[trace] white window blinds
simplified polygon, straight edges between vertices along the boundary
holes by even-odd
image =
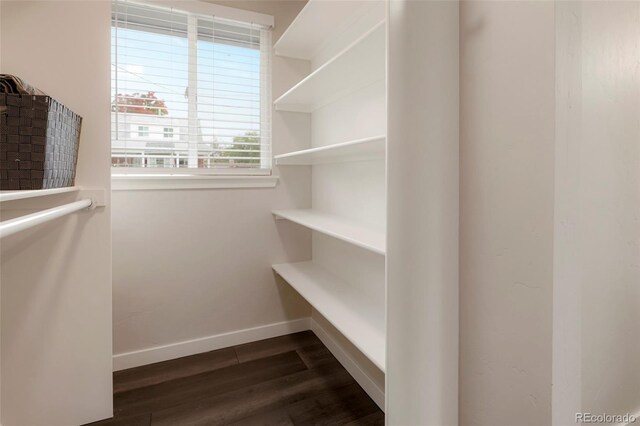
[[[185,12],[122,0],[116,0],[112,7],[112,163],[113,167],[207,169],[211,171],[270,174],[271,162],[271,96],[270,92],[271,44],[271,30],[261,25],[225,20],[217,17]]]

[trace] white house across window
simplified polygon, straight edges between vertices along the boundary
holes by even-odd
[[[112,4],[112,163],[114,167],[161,169],[172,168],[205,169],[217,173],[245,171],[249,174],[269,174],[271,167],[271,97],[270,93],[271,29],[262,26],[123,0],[115,0]]]

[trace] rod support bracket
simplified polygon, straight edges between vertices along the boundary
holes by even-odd
[[[89,210],[93,210],[97,207],[102,207],[106,206],[106,202],[105,191],[104,189],[81,189],[78,194],[78,198],[87,198],[91,199],[92,203],[87,209]]]

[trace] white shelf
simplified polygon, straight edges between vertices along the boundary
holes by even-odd
[[[302,10],[276,43],[274,46],[276,55],[308,60],[312,59],[327,41],[327,38],[335,34],[339,34],[347,29],[362,16],[368,13],[377,13],[381,19],[384,18],[384,1],[343,1],[309,0]],[[374,8],[380,9],[374,11]]]
[[[274,271],[284,279],[322,315],[380,369],[385,372],[385,342],[384,321],[384,306],[378,306],[369,298],[321,267],[311,262],[299,262],[273,265]]]
[[[35,190],[33,190],[0,191],[0,202],[3,202],[16,200],[34,198],[58,194],[65,193],[73,192],[77,192],[81,190],[81,187],[77,186],[69,187]]]
[[[278,155],[274,157],[276,161],[276,165],[309,165],[338,162],[359,161],[363,161],[377,159],[381,159],[385,157],[386,139],[385,135],[378,136],[356,140],[294,152]]]
[[[278,218],[282,218],[301,225],[313,230],[330,236],[382,255],[385,255],[385,243],[386,237],[384,231],[361,225],[361,224],[336,216],[308,209],[300,210],[274,210],[272,213]]]
[[[383,21],[308,76],[280,97],[274,102],[276,110],[309,113],[363,87],[384,79],[385,75],[385,25]]]

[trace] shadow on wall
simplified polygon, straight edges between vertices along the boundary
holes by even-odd
[[[291,320],[311,316],[311,307],[301,295],[296,291],[283,279],[276,273],[273,270],[274,279],[280,298],[282,309],[287,320]]]

